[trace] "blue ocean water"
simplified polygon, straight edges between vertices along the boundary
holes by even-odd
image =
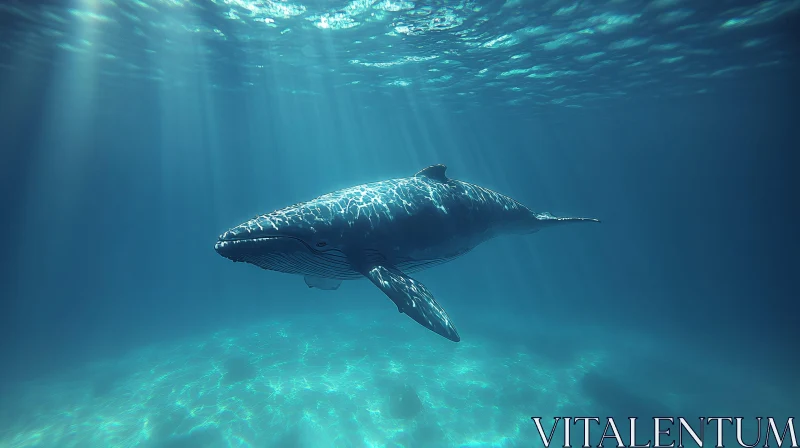
[[[798,411],[797,198],[799,1],[791,0],[690,2],[684,0],[478,1],[67,0],[47,2],[8,0],[0,3],[0,187],[2,195],[0,295],[0,447],[405,447],[539,447],[541,440],[530,416],[652,417],[657,416],[796,416]],[[406,317],[369,280],[347,281],[335,292],[308,288],[302,278],[229,262],[213,251],[219,233],[254,216],[345,187],[413,174],[431,164],[446,164],[448,176],[505,193],[538,212],[601,218],[602,225],[550,228],[531,235],[498,238],[449,263],[413,275],[434,293],[460,331],[461,343],[449,342]],[[755,440],[755,422],[744,432]]]

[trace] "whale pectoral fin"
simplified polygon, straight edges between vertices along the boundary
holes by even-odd
[[[332,279],[317,277],[307,275],[303,277],[305,282],[309,288],[316,288],[324,290],[334,290],[338,289],[342,282],[342,280]]]
[[[406,314],[420,324],[434,332],[454,342],[460,342],[460,337],[455,327],[445,311],[436,301],[433,296],[423,284],[407,276],[396,268],[390,266],[376,265],[366,271],[365,275],[397,305],[399,311]]]

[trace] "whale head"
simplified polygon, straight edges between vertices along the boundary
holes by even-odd
[[[304,203],[256,217],[234,227],[220,235],[215,245],[216,252],[226,258],[236,262],[245,262],[256,265],[265,269],[298,274],[328,276],[332,274],[329,270],[337,271],[336,261],[344,258],[336,238],[335,221],[317,208]],[[329,266],[332,260],[335,266]]]

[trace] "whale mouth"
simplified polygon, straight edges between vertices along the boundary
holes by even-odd
[[[245,236],[229,238],[224,238],[221,236],[215,244],[215,250],[218,252],[228,249],[232,249],[238,247],[242,248],[247,247],[252,247],[256,245],[277,241],[282,241],[289,240],[294,238],[283,236],[249,237]]]
[[[281,253],[285,254],[300,251],[316,252],[306,243],[297,237],[281,235],[261,236],[257,237],[246,235],[235,236],[224,238],[221,237],[215,244],[214,250],[221,256],[237,261],[247,261],[248,258],[263,256],[270,253]]]
[[[226,237],[225,235],[221,235],[218,239],[217,243],[226,243],[249,242],[253,242],[275,240],[290,238],[292,237],[279,235],[269,236],[261,236],[257,237],[245,235],[239,236],[234,236]]]
[[[258,229],[254,229],[249,226],[244,225],[240,225],[224,232],[218,238],[218,242],[249,241],[264,239],[283,238],[287,236],[275,232],[260,228]]]

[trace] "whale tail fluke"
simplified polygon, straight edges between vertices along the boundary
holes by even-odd
[[[600,223],[601,221],[595,218],[575,217],[558,217],[554,216],[549,213],[535,213],[534,215],[535,221],[530,232],[535,232],[543,228],[562,224],[586,222]]]

